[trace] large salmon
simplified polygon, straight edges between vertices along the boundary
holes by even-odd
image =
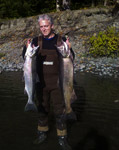
[[[25,111],[31,111],[29,110],[36,111],[37,111],[37,108],[34,102],[35,89],[35,85],[37,77],[36,68],[36,58],[35,54],[39,46],[35,47],[32,47],[31,44],[32,43],[30,43],[27,48],[25,55],[25,59],[24,66],[23,70],[24,70],[25,87],[25,90],[28,96],[28,100],[26,105],[25,107]]]
[[[58,52],[61,54],[60,61],[60,83],[63,90],[63,94],[65,102],[66,112],[68,114],[74,113],[73,112],[71,107],[71,103],[76,99],[76,95],[73,87],[73,80],[74,76],[73,78],[74,69],[73,64],[73,60],[71,56],[71,52],[67,44],[65,43],[67,42],[62,41],[62,45],[58,46],[57,47]]]

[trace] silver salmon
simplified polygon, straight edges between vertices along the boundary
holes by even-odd
[[[37,111],[37,107],[34,101],[35,89],[35,84],[37,79],[36,66],[36,58],[35,54],[39,46],[35,47],[32,47],[31,44],[31,42],[28,46],[28,47],[25,54],[25,59],[23,71],[24,71],[25,88],[25,92],[26,92],[28,96],[28,100],[26,105],[25,107],[25,111]]]
[[[71,52],[67,44],[63,41],[62,40],[62,44],[61,46],[57,46],[57,49],[60,54],[61,54],[60,61],[60,83],[63,90],[63,94],[65,103],[66,111],[67,114],[72,114],[70,113],[74,114],[73,113],[71,106],[71,103],[77,98],[73,87],[73,74],[74,72],[73,61],[72,57]]]

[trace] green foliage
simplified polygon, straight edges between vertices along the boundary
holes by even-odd
[[[56,11],[56,0],[51,0],[50,2],[48,1],[43,1],[42,4],[42,9],[40,11],[41,13],[45,13],[54,12]]]
[[[115,27],[108,27],[107,30],[103,31],[101,31],[97,34],[99,35],[94,35],[90,38],[89,42],[91,45],[89,50],[89,54],[90,54],[95,57],[102,56],[109,56],[113,57],[115,56],[119,56],[119,30],[117,33]]]
[[[27,16],[32,15],[33,9],[32,11],[31,4],[32,4],[31,2],[29,3],[25,0],[15,0],[17,1],[11,0],[6,0],[8,1],[4,0],[0,0],[0,18],[18,18],[22,16],[23,17]]]
[[[0,17],[1,19],[12,18],[16,18],[32,16],[37,15],[42,13],[46,13],[55,12],[56,10],[56,0],[0,0]],[[104,4],[104,0],[75,0],[71,0],[71,10],[74,10],[87,7],[91,7],[93,3],[94,5],[95,6],[102,5]],[[62,3],[62,1],[64,0],[60,0],[61,5]],[[114,0],[108,0],[108,2],[112,1]]]
[[[56,9],[56,0],[50,0],[52,1],[45,0],[47,1],[41,0],[14,0],[16,1],[12,0],[0,0],[0,18],[13,18],[26,17],[40,14],[41,13],[47,13],[53,11],[57,10]]]

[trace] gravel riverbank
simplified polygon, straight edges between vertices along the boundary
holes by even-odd
[[[109,58],[105,57],[101,58],[82,57],[76,57],[74,63],[74,73],[79,72],[89,72],[96,75],[107,77],[111,77],[118,78],[119,76],[119,58]],[[8,62],[5,60],[0,60],[0,73],[2,73],[4,71],[23,71],[23,62],[19,63],[12,62]]]
[[[76,61],[75,65],[74,63],[75,69],[74,69],[76,73],[78,71],[83,72],[89,72],[93,74],[105,77],[111,77],[118,78],[119,76],[119,58],[106,58],[108,57],[99,58],[95,59],[97,58],[86,57],[88,58],[81,58],[80,62],[78,64]]]

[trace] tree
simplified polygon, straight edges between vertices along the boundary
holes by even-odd
[[[69,9],[70,9],[70,7],[71,1],[69,0],[63,0],[62,5],[62,6],[64,10]]]
[[[37,15],[41,13],[46,13],[58,11],[63,10],[70,9],[74,10],[86,7],[101,5],[103,5],[105,6],[109,4],[112,4],[112,2],[117,1],[119,1],[119,0],[79,0],[49,0],[15,0],[0,0],[0,18],[14,18],[25,17],[35,15]]]
[[[104,0],[104,6],[108,6],[107,5],[108,0]]]
[[[56,0],[56,10],[57,12],[60,11],[60,6],[61,8],[60,4],[60,1],[58,0]]]
[[[32,7],[34,5],[34,1],[35,1],[37,0],[32,1],[34,0],[28,0],[30,1],[24,0],[14,0],[16,1],[12,0],[6,0],[8,1],[4,0],[0,0],[0,18],[16,18],[30,16],[34,14],[34,11]]]

